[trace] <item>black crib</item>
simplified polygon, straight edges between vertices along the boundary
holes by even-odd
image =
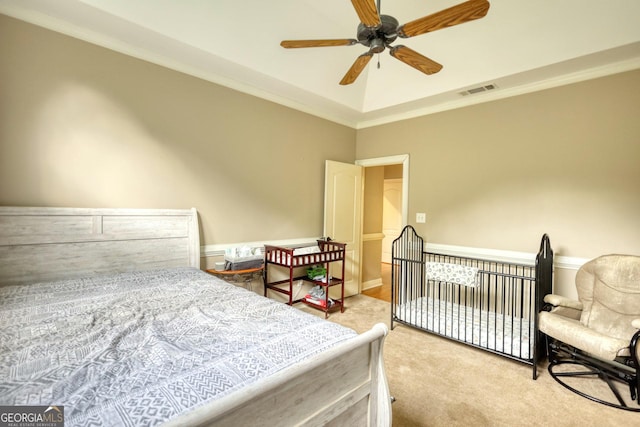
[[[553,254],[548,236],[544,234],[534,263],[513,263],[443,254],[425,251],[424,241],[411,226],[406,226],[399,237],[392,243],[392,274],[391,330],[396,322],[463,343],[533,366],[533,379],[537,379],[537,362],[544,357],[544,343],[538,330],[538,313],[543,305],[544,295],[552,293]],[[472,279],[470,283],[435,277],[437,269],[463,273]]]

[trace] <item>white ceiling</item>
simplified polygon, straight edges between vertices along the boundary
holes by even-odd
[[[356,128],[360,128],[542,89],[633,69],[640,68],[640,0],[490,0],[491,7],[486,17],[460,25],[396,42],[407,46],[444,65],[439,73],[427,76],[388,55],[387,51],[373,58],[355,83],[346,87],[338,84],[358,55],[368,50],[362,45],[303,49],[284,49],[278,45],[283,39],[314,39],[355,38],[359,20],[350,1],[346,0],[0,0],[0,12],[66,34]],[[463,0],[382,0],[381,13],[395,16],[401,24],[457,4]],[[487,84],[496,84],[499,89],[474,95],[461,96],[460,91]]]

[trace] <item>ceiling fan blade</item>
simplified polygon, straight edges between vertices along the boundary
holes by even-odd
[[[347,85],[353,83],[358,77],[373,56],[374,53],[368,52],[359,56],[348,71],[340,82],[340,85]]]
[[[370,27],[376,27],[381,25],[380,17],[374,0],[351,0],[354,8],[360,20],[365,26]]]
[[[390,51],[391,56],[403,62],[424,73],[429,75],[437,73],[442,69],[442,65],[434,61],[403,45],[399,45],[391,48]]]
[[[320,47],[343,46],[348,46],[356,44],[358,40],[352,39],[328,39],[324,40],[285,40],[280,43],[281,46],[285,48],[297,48]]]
[[[485,0],[470,0],[465,2],[441,11],[407,23],[398,28],[398,36],[405,38],[412,37],[444,28],[460,24],[484,17],[487,13],[491,4]]]

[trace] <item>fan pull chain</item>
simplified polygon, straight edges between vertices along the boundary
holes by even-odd
[[[380,69],[380,54],[378,54],[377,57],[378,62],[377,63],[377,69]]]

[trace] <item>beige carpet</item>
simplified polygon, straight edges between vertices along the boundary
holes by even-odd
[[[403,326],[398,324],[385,340],[384,358],[391,394],[397,399],[393,406],[393,427],[414,426],[627,426],[640,425],[640,413],[619,410],[596,403],[570,392],[552,379],[544,366],[540,367],[538,380],[532,380],[532,367],[448,340]],[[361,294],[347,299],[345,313],[333,313],[329,319],[360,332],[370,329],[373,324],[382,322],[389,326],[390,304]],[[304,308],[316,314],[315,310]]]

